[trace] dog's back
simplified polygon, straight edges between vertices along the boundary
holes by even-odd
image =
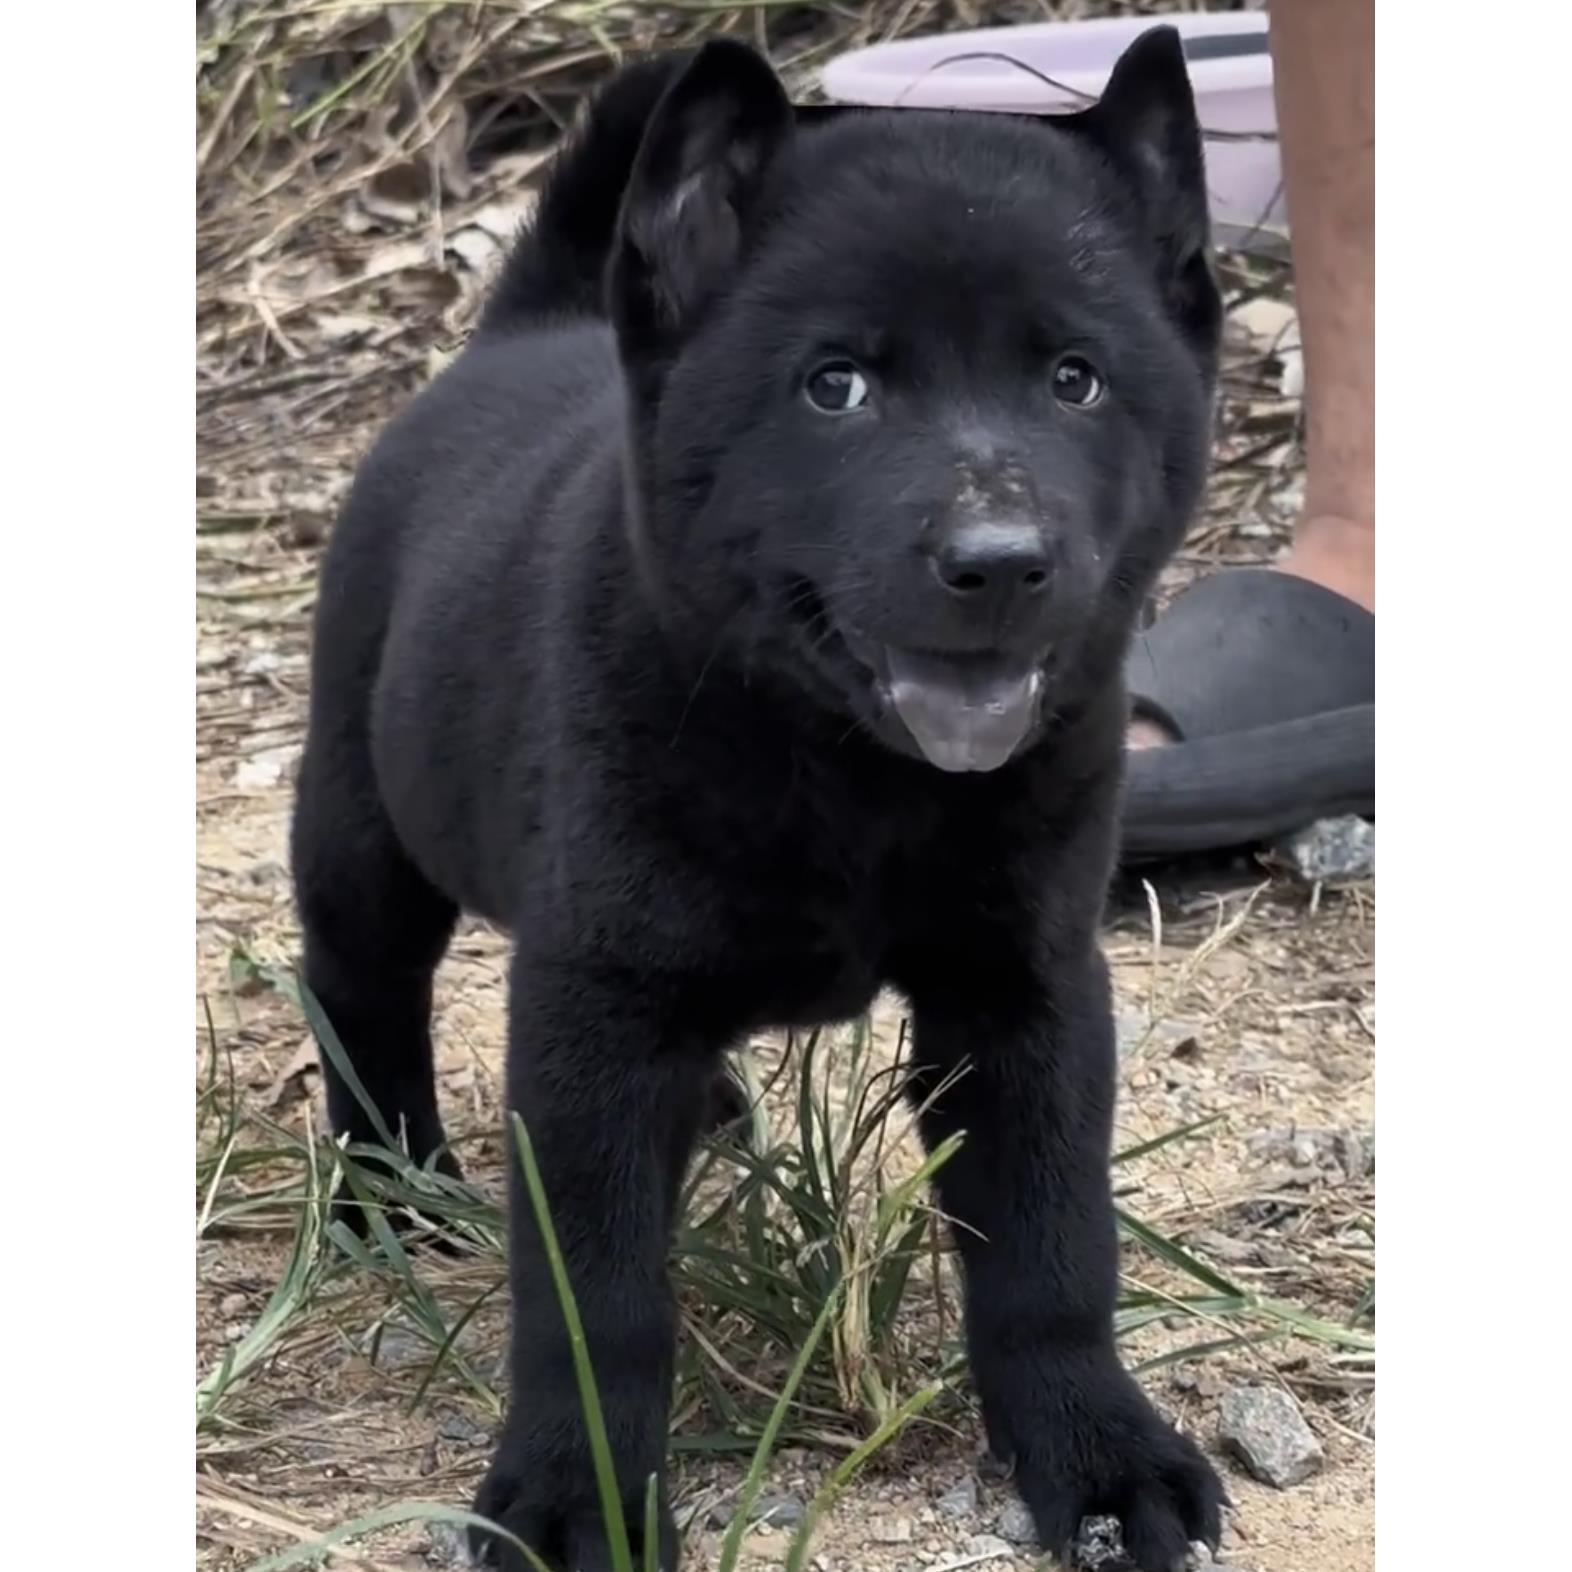
[[[473,870],[490,869],[500,889],[511,872],[480,854],[473,838],[493,814],[475,796],[477,780],[490,783],[491,795],[530,795],[501,754],[521,721],[543,732],[572,683],[548,668],[555,644],[540,627],[566,610],[555,586],[599,530],[614,531],[619,498],[617,443],[625,417],[616,343],[605,313],[603,282],[622,195],[649,116],[687,56],[663,56],[635,64],[611,82],[547,176],[536,212],[510,252],[469,343],[451,366],[384,430],[357,475],[321,568],[319,628],[332,625],[314,644],[308,771],[370,781],[429,875],[472,908],[500,918],[500,896]],[[476,736],[495,740],[491,764],[416,782],[431,754],[465,755]],[[485,683],[485,669],[502,661],[520,677],[509,688]],[[307,818],[296,838],[316,836],[308,808],[320,795],[306,790]],[[433,804],[445,785],[453,799]]]

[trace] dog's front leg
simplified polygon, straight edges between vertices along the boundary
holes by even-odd
[[[1222,1487],[1198,1449],[1161,1419],[1118,1360],[1113,1339],[1118,1250],[1109,1172],[1115,1078],[1115,1049],[1106,970],[1090,936],[1079,951],[1043,959],[1016,933],[1000,932],[934,951],[909,969],[918,1069],[912,1088],[930,1146],[958,1129],[967,1132],[962,1148],[938,1174],[941,1203],[952,1220],[965,1274],[968,1345],[992,1448],[1010,1462],[1045,1549],[1062,1553],[1084,1516],[1107,1513],[1121,1518],[1127,1549],[1143,1572],[1174,1572],[1193,1540],[1217,1541]]]
[[[614,1459],[628,1532],[640,1565],[645,1492],[650,1475],[663,1476],[676,1323],[665,1260],[681,1181],[722,1044],[688,1013],[679,988],[596,961],[566,958],[522,942],[511,975],[508,1105],[522,1116],[535,1150],[555,1230],[583,1323]],[[527,1193],[514,1161],[510,1219],[513,1320],[510,1406],[497,1454],[476,1502],[476,1510],[506,1528],[555,1567],[594,1572],[612,1565],[564,1321]],[[670,1572],[677,1566],[676,1538],[661,1490],[660,1566]],[[479,1537],[476,1546],[511,1571],[525,1562]]]

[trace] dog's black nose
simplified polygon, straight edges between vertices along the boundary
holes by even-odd
[[[995,614],[1005,613],[1017,602],[1031,599],[1047,589],[1051,575],[1050,558],[1040,530],[1029,524],[988,521],[969,524],[954,531],[939,544],[931,560],[935,574],[952,596]]]

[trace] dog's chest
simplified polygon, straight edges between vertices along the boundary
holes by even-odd
[[[850,946],[839,945],[827,934],[820,943],[738,945],[735,980],[746,1001],[744,1012],[752,1027],[811,1027],[853,1019],[869,1009],[881,985],[880,969],[868,954]]]
[[[805,879],[800,875],[761,888],[733,929],[729,960],[747,1000],[745,1012],[755,1026],[815,1026],[854,1018],[868,1009],[882,984],[890,930],[876,879],[849,885],[838,881]]]

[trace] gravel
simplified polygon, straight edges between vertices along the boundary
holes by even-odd
[[[957,1519],[966,1517],[976,1512],[979,1499],[978,1483],[973,1475],[967,1474],[939,1498],[936,1504],[938,1512],[944,1516]]]

